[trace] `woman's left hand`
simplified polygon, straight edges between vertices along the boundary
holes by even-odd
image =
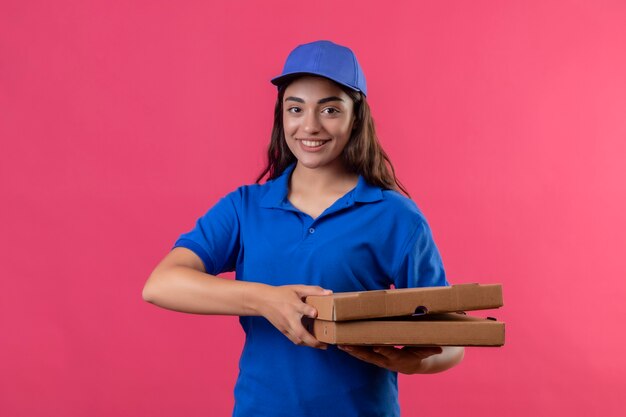
[[[406,347],[401,348],[378,346],[371,347],[367,346],[340,345],[338,348],[359,359],[390,370],[406,374],[426,373],[430,373],[429,366],[423,361],[431,356],[441,354],[444,350],[440,347]]]

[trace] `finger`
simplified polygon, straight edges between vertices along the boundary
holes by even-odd
[[[294,333],[290,328],[285,328],[287,329],[281,330],[281,333],[293,343],[297,345],[301,345],[301,341]]]
[[[300,298],[303,298],[310,295],[328,295],[332,294],[332,290],[325,289],[319,286],[300,285],[296,285],[294,289]]]
[[[402,350],[410,353],[422,359],[428,358],[428,357],[442,353],[443,349],[440,347],[413,347],[405,346]]]
[[[298,305],[297,310],[301,315],[312,318],[316,318],[317,316],[317,310],[313,307],[303,302],[302,302]]]
[[[327,344],[319,341],[312,335],[305,330],[304,329],[304,333],[298,333],[298,336],[301,341],[301,345],[303,345],[315,348],[326,350],[328,346]]]
[[[323,349],[327,349],[327,344],[319,341],[304,327],[301,322],[293,326],[293,333],[295,337],[301,342],[297,344],[304,345],[315,348]]]
[[[360,346],[346,345],[338,345],[337,347],[342,350],[351,355],[359,359],[379,366],[383,366],[383,362],[387,359],[385,357],[373,351],[371,347]]]
[[[442,353],[443,350],[442,347],[436,346],[406,346],[401,349],[406,350],[415,353],[422,353],[427,354],[429,355]]]
[[[400,349],[396,349],[395,347],[387,346],[377,346],[373,348],[374,352],[391,360],[396,360],[406,356],[408,352],[404,352]]]

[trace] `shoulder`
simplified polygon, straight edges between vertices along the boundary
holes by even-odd
[[[423,212],[413,200],[396,191],[380,188],[378,199],[370,204],[363,204],[364,221],[374,222],[377,226],[378,230],[385,230],[388,239],[392,239],[400,243],[405,242],[400,246],[404,247],[409,244],[413,240],[417,239],[422,235],[430,233],[430,228],[426,218]]]
[[[408,221],[417,224],[426,223],[426,219],[423,213],[418,206],[413,200],[394,190],[382,190],[382,195],[383,197],[380,203],[385,212],[389,213],[399,220],[404,222]]]
[[[263,202],[272,199],[273,194],[279,194],[274,183],[274,179],[262,184],[248,184],[240,186],[223,197],[222,199],[230,202],[237,207],[243,207],[252,205],[257,206]]]
[[[240,186],[229,193],[224,197],[232,199],[254,198],[262,194],[265,189],[267,189],[267,184],[246,184]]]

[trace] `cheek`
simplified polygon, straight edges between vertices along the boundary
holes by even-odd
[[[296,130],[297,130],[297,123],[294,119],[289,117],[283,116],[283,128],[285,132],[286,136],[292,133]]]
[[[332,129],[333,133],[337,136],[342,137],[348,137],[351,135],[352,129],[351,122],[348,120],[336,120],[337,123],[333,124]]]

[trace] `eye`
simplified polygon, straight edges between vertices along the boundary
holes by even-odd
[[[287,112],[292,113],[300,113],[301,111],[302,110],[298,107],[295,106],[287,108]]]
[[[325,108],[321,111],[324,113],[332,115],[339,113],[339,110],[335,108],[331,107],[326,107],[328,108]]]

